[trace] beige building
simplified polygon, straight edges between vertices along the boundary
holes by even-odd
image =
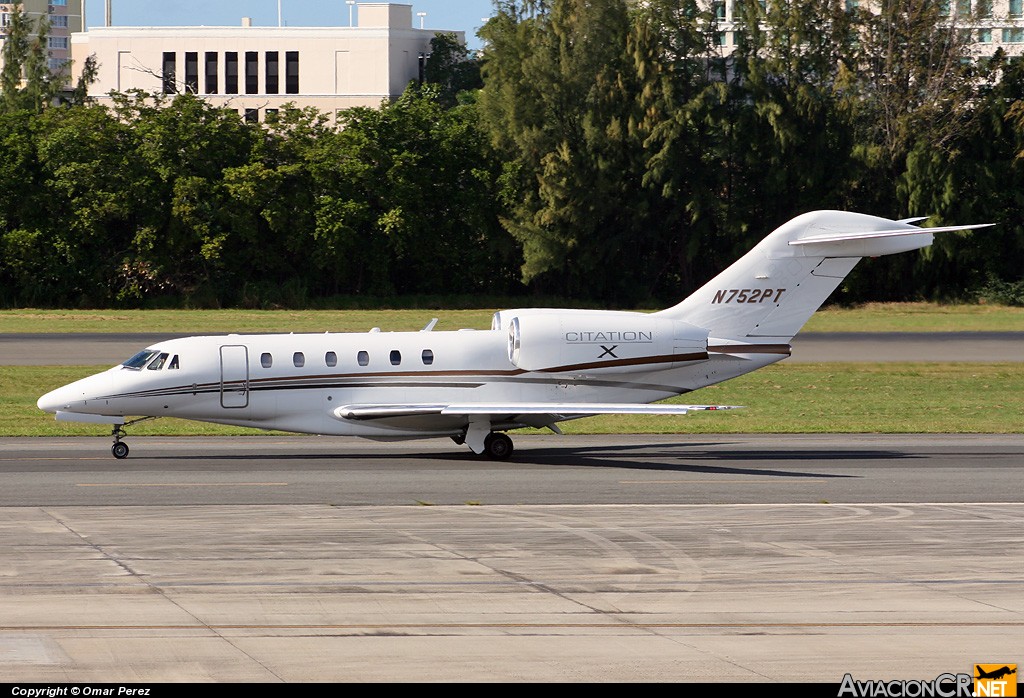
[[[285,103],[314,107],[328,114],[353,106],[379,106],[382,100],[399,97],[410,81],[420,77],[421,63],[429,52],[431,39],[441,30],[413,28],[412,5],[379,2],[356,4],[358,21],[351,27],[255,27],[244,17],[237,27],[94,27],[71,38],[73,61],[79,68],[88,56],[95,55],[100,69],[89,95],[103,102],[112,91],[123,92],[134,89],[170,94],[189,92],[201,95],[215,104],[239,110],[249,120],[263,119],[267,111],[280,109]],[[463,32],[451,32],[464,42]]]
[[[73,32],[81,32],[83,28],[83,0],[24,0],[19,5],[34,23],[42,16],[47,16],[50,21],[50,29],[47,42],[47,48],[51,70],[56,73],[64,69],[71,58],[71,37]],[[10,23],[10,15],[19,7],[17,3],[0,2],[0,26],[5,27]],[[0,41],[4,39],[4,34],[0,32]]]

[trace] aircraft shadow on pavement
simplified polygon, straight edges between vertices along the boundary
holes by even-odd
[[[333,453],[204,453],[203,461],[226,464],[246,461],[260,469],[262,465],[277,462],[293,462],[320,470],[329,470],[339,463],[354,464],[361,461],[379,468],[385,461],[410,461],[421,463],[429,461],[469,467],[536,466],[593,468],[614,468],[630,470],[732,474],[804,478],[823,478],[842,479],[860,477],[856,475],[827,472],[791,470],[775,467],[742,467],[743,463],[760,462],[779,465],[786,463],[840,463],[862,461],[890,461],[921,457],[900,451],[882,450],[802,449],[798,450],[756,449],[707,450],[715,443],[688,443],[674,444],[605,446],[567,446],[563,448],[526,448],[517,450],[509,462],[492,461],[462,450],[419,453],[395,452],[346,452],[343,446]],[[193,455],[161,456],[162,460],[195,460]]]

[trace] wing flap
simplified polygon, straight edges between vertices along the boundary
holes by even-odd
[[[367,420],[429,415],[466,416],[571,415],[582,416],[613,414],[684,415],[691,411],[709,411],[739,409],[739,406],[715,405],[640,404],[618,403],[458,403],[449,405],[429,404],[387,405],[347,405],[336,408],[332,413],[335,418],[353,420]]]

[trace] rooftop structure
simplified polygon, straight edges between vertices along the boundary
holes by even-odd
[[[71,40],[74,63],[78,70],[87,57],[94,54],[99,65],[98,78],[88,93],[99,101],[109,100],[109,93],[135,89],[168,94],[189,92],[200,95],[214,104],[236,109],[249,120],[263,119],[268,110],[276,110],[289,103],[330,113],[354,106],[379,106],[383,100],[398,98],[410,81],[418,79],[432,39],[440,30],[413,27],[412,5],[373,2],[356,4],[356,25],[343,27],[254,27],[246,17],[236,27],[146,27],[106,26],[75,34]],[[464,32],[450,32],[464,42]]]

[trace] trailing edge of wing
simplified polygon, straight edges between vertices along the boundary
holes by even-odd
[[[404,405],[344,405],[333,411],[334,416],[339,419],[366,420],[426,415],[467,416],[480,415],[567,415],[582,416],[604,414],[684,415],[691,411],[709,411],[739,409],[739,406],[712,405],[638,404],[606,403],[466,403],[443,405],[430,404]]]
[[[996,224],[978,224],[974,225],[950,226],[926,228],[905,228],[888,230],[825,234],[789,241],[789,245],[794,246],[846,241],[914,235],[969,230],[991,227]]]

